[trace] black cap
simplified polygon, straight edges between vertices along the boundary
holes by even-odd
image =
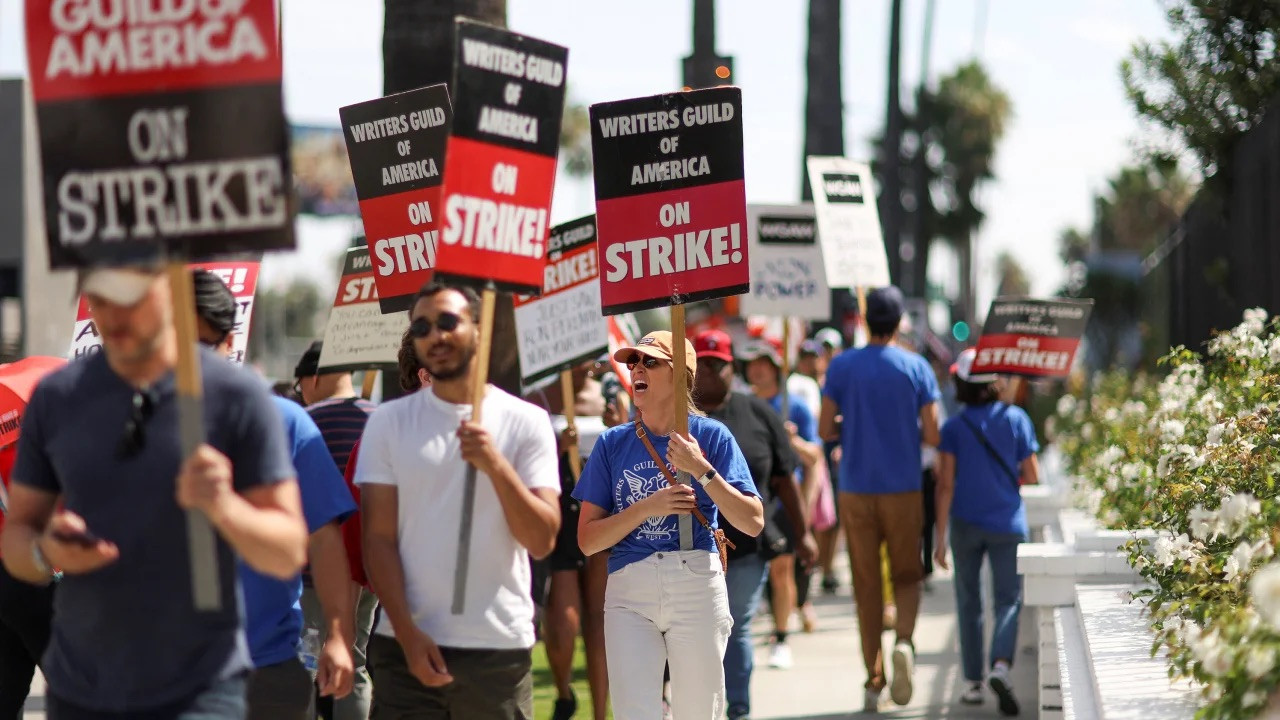
[[[295,368],[294,375],[295,378],[311,377],[319,374],[319,363],[323,342],[320,340],[315,340],[303,354]]]
[[[207,270],[197,268],[192,271],[192,275],[196,314],[199,318],[203,319],[215,330],[225,335],[230,333],[235,329],[237,304],[234,295],[221,278]]]
[[[902,293],[897,287],[892,285],[887,287],[873,290],[866,296],[866,318],[867,322],[879,325],[895,324],[900,321],[905,311],[905,301]]]

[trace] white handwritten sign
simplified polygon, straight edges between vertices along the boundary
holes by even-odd
[[[827,282],[832,288],[876,288],[891,285],[886,251],[878,214],[875,191],[869,165],[840,157],[808,157],[807,168],[813,190],[820,241],[823,248]]]
[[[748,205],[747,227],[751,262],[751,291],[740,298],[743,314],[812,319],[826,319],[830,317],[830,292],[824,267],[822,247],[819,241],[814,209],[810,203],[790,206]]]
[[[383,315],[380,308],[373,268],[367,247],[348,249],[342,277],[326,328],[318,370],[323,373],[373,369],[397,363],[402,337],[409,323],[407,314],[399,312]]]

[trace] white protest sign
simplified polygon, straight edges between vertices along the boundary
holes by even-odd
[[[828,285],[833,288],[873,288],[889,286],[891,282],[886,252],[877,210],[873,180],[869,165],[840,157],[808,157],[807,168],[813,189],[819,239],[822,247]]]
[[[819,243],[814,209],[811,204],[787,206],[763,205],[748,205],[747,212],[748,243],[751,260],[751,291],[739,298],[743,315],[758,315],[825,320],[831,316],[830,292],[824,267],[822,247]]]
[[[525,385],[606,353],[609,344],[608,325],[602,313],[595,217],[593,215],[552,228],[548,245],[548,260],[544,273],[543,295],[537,298],[517,296],[513,298],[522,381]]]
[[[232,345],[228,358],[233,364],[241,365],[245,362],[253,304],[258,280],[260,263],[256,261],[241,262],[231,260],[223,262],[193,263],[189,266],[194,270],[198,268],[207,270],[221,278],[234,295],[236,303],[236,317],[235,326],[231,333]],[[80,297],[76,322],[68,358],[73,360],[101,351],[101,338],[89,312],[87,301]]]
[[[348,249],[343,272],[326,328],[317,371],[322,374],[370,369],[397,364],[400,345],[409,323],[407,314],[399,312],[384,315],[381,310],[368,246]]]

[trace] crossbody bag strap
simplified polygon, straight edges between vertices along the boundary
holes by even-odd
[[[669,484],[673,486],[679,484],[665,462],[659,455],[640,422],[635,422],[636,434],[642,441],[652,458],[656,463]],[[701,525],[710,532],[714,532],[705,516],[695,506],[692,513]]]
[[[998,452],[980,428],[975,425],[968,416],[962,416],[962,420],[972,431],[989,454],[1005,472],[1016,486],[1020,485],[1020,480],[1018,474],[1010,467],[1005,459]]]

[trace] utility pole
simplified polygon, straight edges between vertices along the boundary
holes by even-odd
[[[913,159],[911,176],[915,206],[911,216],[911,238],[903,243],[901,288],[907,296],[927,297],[927,264],[933,230],[925,220],[931,205],[927,152],[932,140],[929,130],[931,122],[925,100],[930,84],[931,47],[932,43],[935,0],[927,0],[924,23],[920,77],[916,93],[915,114],[917,149]]]
[[[901,246],[903,235],[903,223],[901,161],[900,157],[904,124],[900,100],[900,61],[902,0],[892,0],[888,69],[888,84],[886,129],[882,151],[883,172],[881,177],[882,193],[880,200],[880,212],[891,278],[898,283],[903,283],[903,268]]]
[[[729,56],[720,56],[715,49],[715,0],[693,0],[693,43],[691,55],[683,59],[683,86],[687,90],[708,88],[732,84],[733,57]]]

